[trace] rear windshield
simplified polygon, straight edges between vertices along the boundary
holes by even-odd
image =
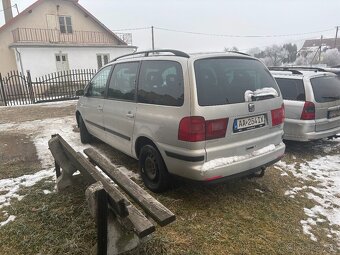
[[[312,86],[314,94],[315,101],[321,103],[335,101],[340,99],[340,78],[336,76],[324,76],[322,77],[312,78],[311,81]]]
[[[283,99],[288,100],[301,101],[305,101],[305,93],[303,81],[299,79],[293,79],[279,78],[275,78],[279,86]]]
[[[195,61],[195,74],[199,106],[221,105],[239,103],[245,102],[245,93],[247,90],[261,92],[265,90],[266,91],[274,91],[276,95],[279,95],[279,90],[274,79],[269,72],[261,62],[257,60],[244,58],[211,58],[207,59],[202,59]],[[269,98],[273,98],[273,96],[269,94]],[[267,97],[263,97],[260,99],[264,99]]]

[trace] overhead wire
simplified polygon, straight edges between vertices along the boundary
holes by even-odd
[[[165,31],[182,33],[198,35],[212,36],[221,37],[225,37],[244,38],[260,38],[279,37],[299,36],[311,34],[317,34],[319,33],[333,31],[334,29],[335,28],[321,30],[309,32],[300,33],[288,34],[267,35],[244,35],[226,34],[222,34],[208,33],[198,32],[179,30],[166,28],[158,27],[153,27],[156,29]]]

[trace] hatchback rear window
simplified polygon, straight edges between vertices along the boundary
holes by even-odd
[[[312,77],[311,82],[314,94],[315,101],[320,103],[329,102],[333,101],[340,100],[340,78],[336,76],[325,76],[321,77],[313,78]]]
[[[247,90],[254,91],[266,88],[274,89],[279,96],[279,90],[274,79],[269,72],[261,62],[257,60],[244,58],[209,58],[195,61],[195,74],[199,106],[221,105],[239,103],[245,102],[245,93]]]
[[[305,93],[303,81],[299,79],[293,79],[279,78],[275,78],[279,86],[283,99],[288,100],[301,101],[305,101]]]

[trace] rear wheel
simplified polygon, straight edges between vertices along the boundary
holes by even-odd
[[[79,116],[79,123],[80,135],[80,139],[83,144],[86,144],[90,142],[92,137],[91,138],[91,134],[88,131],[83,120],[81,116]]]
[[[142,147],[139,158],[139,167],[142,178],[146,187],[152,191],[157,193],[165,191],[168,189],[171,181],[169,173],[168,173],[164,162],[159,152],[154,146],[150,145],[146,145]]]

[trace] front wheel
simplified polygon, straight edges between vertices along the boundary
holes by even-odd
[[[160,154],[156,148],[151,145],[146,145],[142,147],[139,158],[139,169],[143,180],[146,187],[152,191],[158,193],[165,191],[168,189],[171,181],[171,177],[167,171],[165,164]]]
[[[80,135],[80,139],[83,144],[86,144],[90,142],[92,137],[91,138],[91,134],[88,131],[85,125],[84,121],[80,115],[79,117],[79,123]]]

